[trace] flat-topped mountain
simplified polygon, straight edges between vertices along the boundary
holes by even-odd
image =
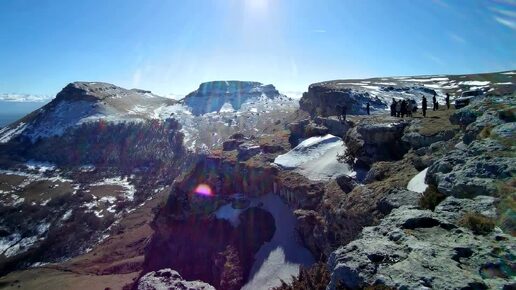
[[[194,115],[200,115],[212,112],[217,112],[224,108],[226,110],[239,110],[243,104],[253,99],[256,100],[263,98],[274,99],[282,96],[273,85],[264,85],[258,82],[242,81],[215,81],[211,82],[202,83],[197,90],[187,95],[183,101],[185,105],[190,107]]]

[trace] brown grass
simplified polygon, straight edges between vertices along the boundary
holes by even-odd
[[[459,225],[463,226],[472,230],[475,234],[480,235],[485,235],[490,233],[494,229],[495,223],[494,219],[487,217],[477,213],[466,213],[459,222]]]
[[[438,204],[446,198],[446,195],[445,195],[438,191],[438,189],[433,185],[429,185],[428,187],[423,194],[419,202],[419,206],[424,209],[429,209],[433,211]]]

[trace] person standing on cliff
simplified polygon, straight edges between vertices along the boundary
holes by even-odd
[[[423,94],[422,103],[422,111],[423,117],[426,117],[427,105],[427,100],[425,96]]]
[[[406,100],[402,100],[401,105],[401,116],[403,119],[406,115],[407,117],[407,102]]]
[[[341,122],[345,122],[346,120],[347,107],[346,104],[343,104],[341,105],[341,109],[340,113],[341,111],[340,118]]]
[[[450,108],[450,98],[449,93],[446,93],[446,100],[445,98],[446,102],[446,104],[448,111]]]
[[[436,96],[435,90],[434,93],[432,100],[433,102],[433,111],[436,111],[438,108]]]
[[[407,103],[407,115],[408,117],[412,117],[413,107],[412,101],[410,100],[408,100]]]
[[[367,115],[370,115],[370,104],[371,103],[367,102],[366,107]]]
[[[396,116],[396,100],[393,98],[390,108],[391,114],[391,116]]]
[[[396,117],[400,117],[401,115],[401,101],[397,101],[396,104]]]

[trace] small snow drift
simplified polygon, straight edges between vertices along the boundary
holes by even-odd
[[[234,208],[232,204],[230,203],[221,207],[215,212],[215,216],[219,219],[225,219],[229,221],[234,227],[236,227],[240,224],[239,215],[242,213],[243,209],[238,209]]]
[[[255,200],[263,203],[263,208],[271,213],[275,219],[276,230],[271,241],[262,246],[255,256],[255,262],[252,267],[248,283],[241,289],[246,290],[252,290],[269,289],[281,285],[281,280],[290,282],[293,276],[298,276],[300,266],[309,266],[314,263],[314,259],[309,251],[299,243],[299,239],[295,230],[297,221],[292,212],[279,196],[273,194],[269,194]]]
[[[415,192],[422,193],[425,191],[428,186],[425,182],[425,179],[428,168],[426,168],[420,172],[412,178],[409,182],[407,186],[407,189]]]
[[[341,138],[328,134],[327,135],[308,138],[286,154],[280,155],[275,159],[274,163],[286,169],[293,169],[312,180],[328,180],[339,175],[344,174],[355,177],[356,173],[351,169],[350,165],[338,161],[338,156],[344,154],[346,148]]]

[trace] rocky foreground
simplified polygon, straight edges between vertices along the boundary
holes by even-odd
[[[2,164],[18,164],[3,176],[5,210],[37,213],[21,226],[12,219],[2,218],[3,240],[19,242],[3,251],[3,271],[8,274],[0,279],[0,288],[21,288],[41,289],[58,285],[71,289],[111,288],[140,289],[356,289],[371,287],[387,289],[513,289],[516,269],[515,217],[516,99],[512,77],[515,71],[488,75],[415,77],[326,82],[312,85],[300,101],[300,111],[272,87],[250,82],[216,82],[205,84],[179,103],[168,104],[146,91],[125,90],[104,85],[72,85],[71,91],[94,92],[94,98],[64,92],[57,101],[92,102],[105,116],[101,120],[34,142],[40,149],[28,145],[34,129],[16,131],[19,122],[3,130],[15,137],[3,145],[19,159],[3,158]],[[454,95],[480,85],[487,96],[460,110],[441,108],[424,118],[418,113],[412,118],[392,118],[384,109],[392,98],[418,98],[436,93],[441,99],[446,92]],[[90,127],[103,133],[96,140],[110,150],[93,147],[95,142],[81,141],[87,160],[44,159],[43,144],[72,144]],[[117,127],[110,123],[106,107],[113,106],[125,110],[116,96],[121,93],[131,95],[133,113],[144,97],[159,100],[157,106],[129,117],[139,119],[138,123],[121,121],[127,114],[118,112]],[[196,151],[186,148],[192,141],[213,140],[191,134],[190,122],[195,120],[223,129],[212,149]],[[61,244],[49,245],[60,237],[71,237],[82,221],[78,213],[88,216],[85,235],[93,233],[96,238],[77,240],[74,248],[92,247],[86,251],[75,251]],[[32,178],[52,182],[50,202],[34,198],[39,187],[27,188],[26,181],[12,178],[28,171]],[[31,157],[58,164],[58,169],[42,172],[42,164],[27,163],[18,146],[24,146]],[[333,111],[336,103],[349,103],[352,110],[346,122],[340,122]],[[113,132],[121,130],[128,136],[138,136],[143,130],[145,138],[132,137],[121,147]],[[50,209],[52,218],[44,221],[48,228],[38,227],[37,218],[42,216],[41,209]],[[77,192],[53,202],[65,185],[77,188]],[[242,117],[261,125],[252,128],[225,124],[242,122]],[[364,115],[364,102],[371,102],[374,113],[370,116]],[[20,251],[23,242],[34,236],[35,240],[26,251]],[[121,186],[120,194],[111,198],[109,186]],[[135,202],[121,203],[130,188]],[[153,118],[154,111],[168,112],[165,119]],[[136,152],[116,158],[111,154],[128,150]],[[23,123],[35,128],[30,115]],[[112,184],[113,174],[125,176]],[[67,180],[50,179],[57,174]],[[50,256],[43,251],[52,248]]]

